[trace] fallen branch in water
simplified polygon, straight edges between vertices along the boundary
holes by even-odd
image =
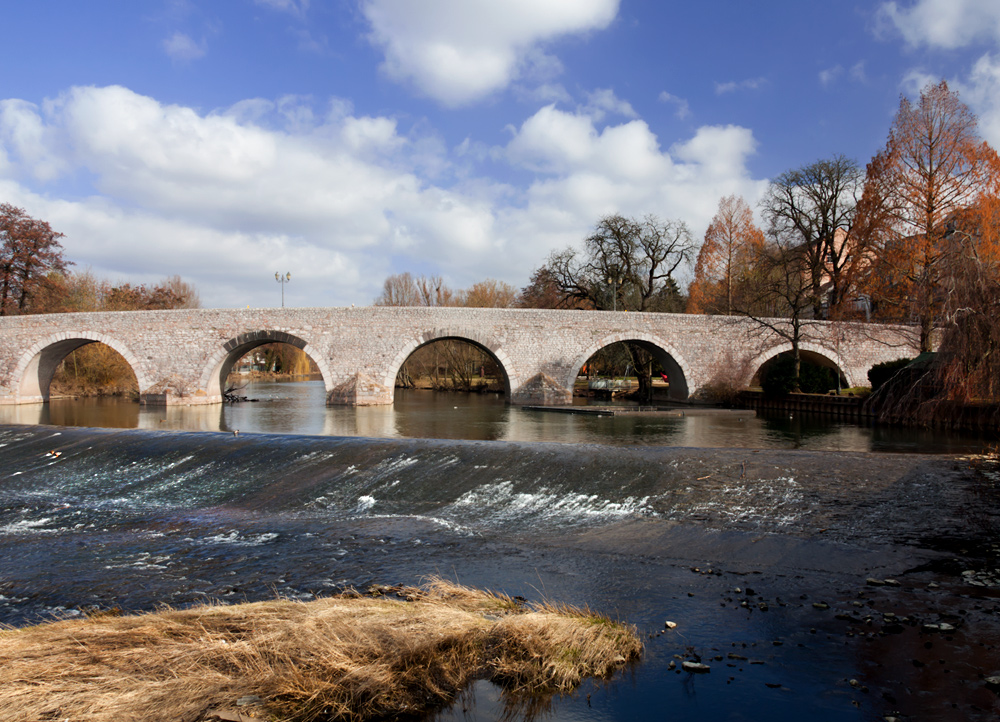
[[[324,720],[360,720],[420,715],[448,704],[475,679],[487,678],[502,686],[507,703],[536,705],[540,698],[572,690],[587,676],[605,677],[641,655],[642,646],[634,629],[585,610],[546,604],[526,605],[507,596],[472,589],[436,579],[423,586],[391,588],[400,598],[362,597],[358,592],[304,603],[284,600],[155,612],[136,616],[100,616],[0,631],[0,719],[11,722],[66,718],[96,722],[144,721],[199,722],[225,712],[251,718],[305,722]]]

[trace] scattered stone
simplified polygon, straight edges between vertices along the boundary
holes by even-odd
[[[996,689],[1000,689],[1000,674],[996,675],[990,676],[984,679],[985,684],[989,687]]]
[[[747,660],[747,657],[734,653],[731,652],[727,655],[729,659],[738,660]]]
[[[678,626],[676,622],[670,621],[666,621],[664,625],[666,629],[674,629]]]
[[[928,632],[951,632],[955,630],[954,626],[945,622],[941,622],[939,623],[928,623],[921,626],[922,630]]]
[[[675,669],[676,665],[676,663],[674,660],[670,660],[668,664],[668,669],[671,670]]]
[[[870,586],[885,586],[885,581],[873,578],[866,579],[866,584]]]
[[[702,663],[688,661],[684,661],[682,664],[682,670],[692,673],[706,673],[710,672],[711,668],[710,666]]]
[[[815,602],[811,605],[816,609],[823,610],[830,609],[829,604],[822,602]]]

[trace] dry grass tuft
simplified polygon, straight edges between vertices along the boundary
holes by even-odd
[[[502,685],[511,699],[570,691],[588,676],[606,677],[643,652],[635,630],[585,610],[548,605],[527,606],[507,597],[434,579],[422,587],[392,588],[402,599],[347,595],[304,603],[282,600],[230,606],[211,606],[130,616],[104,615],[0,631],[0,719],[10,722],[69,719],[92,722],[199,722],[218,709],[237,711],[236,700],[257,695],[261,702],[237,709],[247,717],[294,722],[371,719],[418,715],[448,703],[475,678],[489,678]]]

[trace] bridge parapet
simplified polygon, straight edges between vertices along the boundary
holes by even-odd
[[[696,395],[719,374],[746,366],[750,375],[769,358],[789,348],[789,343],[743,319],[695,315],[557,310],[365,307],[361,308],[210,309],[134,312],[57,314],[0,318],[0,403],[37,403],[48,399],[48,385],[59,363],[73,350],[88,343],[101,342],[120,352],[135,373],[143,404],[221,404],[225,378],[237,359],[256,346],[279,341],[301,348],[318,364],[331,404],[360,405],[392,404],[396,373],[411,353],[422,345],[444,338],[466,339],[491,354],[504,374],[507,400],[516,404],[544,405],[569,403],[577,373],[593,352],[615,341],[635,341],[651,352],[667,372],[673,393],[679,398]],[[863,385],[867,369],[876,363],[915,353],[914,336],[910,328],[865,324],[811,324],[802,347],[840,367],[851,385]]]

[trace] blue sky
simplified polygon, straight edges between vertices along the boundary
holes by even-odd
[[[5,7],[0,62],[0,200],[18,205],[63,233],[67,258],[113,281],[151,282],[174,273],[196,284],[206,307],[271,306],[281,302],[273,272],[292,272],[285,302],[298,306],[369,304],[390,272],[440,274],[455,288],[492,276],[521,287],[551,251],[581,242],[600,216],[616,212],[684,220],[699,242],[722,196],[737,192],[756,205],[772,176],[838,152],[864,163],[883,145],[901,94],[915,95],[925,83],[945,78],[979,116],[982,136],[1000,148],[1000,4],[994,0],[898,0],[894,2],[654,2],[634,0],[233,0],[41,1]]]

